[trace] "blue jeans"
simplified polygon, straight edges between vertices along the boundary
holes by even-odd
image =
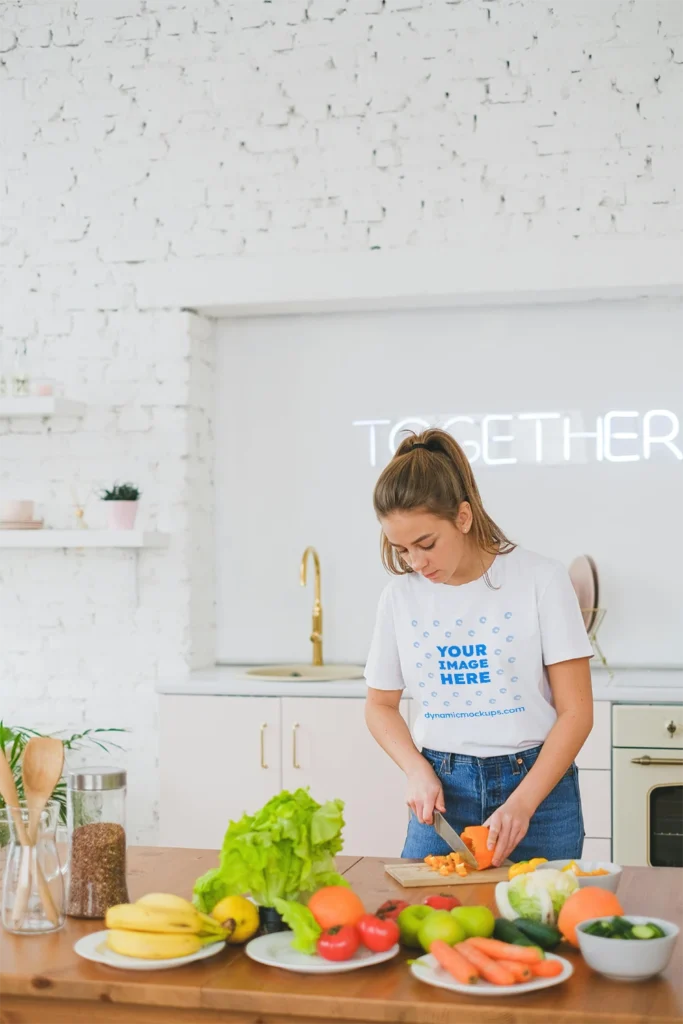
[[[534,764],[541,750],[540,746],[514,754],[482,758],[424,749],[421,754],[433,767],[443,787],[446,809],[445,818],[459,835],[467,825],[480,825],[507,800]],[[578,781],[578,769],[572,764],[532,817],[527,834],[510,856],[514,862],[544,856],[547,860],[581,858],[584,835],[584,828]],[[420,824],[414,814],[410,820],[402,857],[421,859],[431,854],[444,855],[451,850],[431,825]]]

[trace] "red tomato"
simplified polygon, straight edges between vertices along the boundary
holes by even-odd
[[[373,952],[383,952],[388,950],[399,941],[400,931],[398,924],[393,920],[371,915],[364,915],[356,925],[364,945]]]
[[[320,956],[330,961],[345,961],[350,959],[360,946],[360,937],[357,927],[350,925],[338,925],[323,932],[317,942],[317,951]]]
[[[461,901],[455,897],[445,894],[439,894],[426,897],[423,901],[424,904],[438,910],[451,910],[456,907],[461,906]]]
[[[383,919],[389,919],[396,920],[401,911],[410,905],[407,901],[389,899],[382,904],[376,911],[376,916]]]

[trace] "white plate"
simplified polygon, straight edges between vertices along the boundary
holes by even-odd
[[[74,945],[74,950],[77,954],[85,959],[111,967],[122,969],[138,971],[145,971],[167,969],[204,959],[212,956],[224,949],[226,942],[222,941],[203,947],[197,952],[187,956],[168,959],[148,960],[125,956],[114,952],[106,946],[107,929],[86,935]]]
[[[421,981],[433,986],[468,995],[493,997],[530,992],[554,986],[567,980],[573,973],[573,965],[563,958],[547,952],[545,958],[559,961],[563,967],[562,973],[552,978],[537,978],[529,982],[520,983],[513,986],[501,986],[482,981],[471,985],[458,982],[437,964],[436,960],[430,955],[422,956],[411,965],[412,974]]]
[[[574,559],[570,565],[568,572],[579,603],[586,630],[590,632],[596,617],[596,612],[592,610],[597,607],[597,570],[591,556],[582,555]]]
[[[292,948],[293,935],[291,931],[285,931],[262,936],[250,941],[246,947],[246,952],[249,957],[258,963],[268,966],[278,967],[292,972],[317,974],[340,973],[379,964],[393,958],[399,951],[398,943],[385,952],[375,953],[363,947],[359,948],[351,959],[339,962],[329,961],[317,955],[306,955]]]

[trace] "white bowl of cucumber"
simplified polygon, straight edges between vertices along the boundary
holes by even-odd
[[[628,914],[622,917],[604,917],[587,920],[577,925],[576,931],[580,949],[587,963],[596,971],[614,980],[625,981],[645,980],[663,971],[669,963],[679,931],[677,925],[662,919]]]

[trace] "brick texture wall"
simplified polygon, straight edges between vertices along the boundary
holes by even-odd
[[[3,0],[0,8],[0,268],[2,368],[10,371],[15,347],[26,345],[32,374],[57,378],[70,396],[89,403],[85,420],[0,421],[0,494],[38,498],[50,526],[69,525],[72,501],[115,479],[134,479],[144,490],[143,520],[172,534],[167,552],[3,552],[0,561],[0,715],[7,720],[44,728],[128,725],[132,828],[136,839],[151,841],[156,833],[157,749],[155,679],[212,660],[211,549],[212,479],[211,344],[208,326],[177,310],[138,311],[133,269],[143,261],[412,246],[547,243],[619,235],[646,239],[679,234],[683,63],[683,5],[674,0],[244,0]],[[102,511],[91,496],[88,515],[96,526]]]

